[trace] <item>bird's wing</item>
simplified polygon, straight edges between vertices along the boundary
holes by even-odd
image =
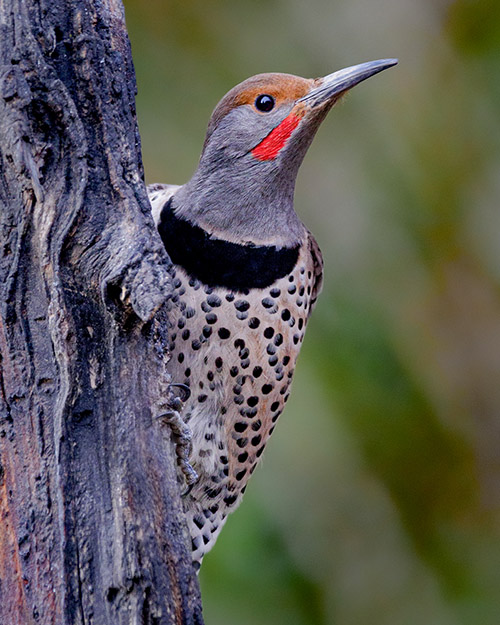
[[[180,185],[175,185],[155,183],[147,186],[148,197],[152,208],[152,214],[156,225],[158,225],[162,208],[165,204],[180,187]]]
[[[314,307],[317,299],[321,291],[323,283],[323,259],[321,251],[317,242],[311,233],[309,231],[308,238],[308,246],[313,265],[313,282],[309,312],[310,313]]]

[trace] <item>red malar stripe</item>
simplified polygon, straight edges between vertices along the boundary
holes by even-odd
[[[260,142],[252,151],[253,156],[262,161],[269,160],[276,158],[281,149],[282,149],[293,132],[300,122],[301,118],[295,113],[291,113]]]

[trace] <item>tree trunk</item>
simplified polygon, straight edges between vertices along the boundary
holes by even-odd
[[[87,625],[202,623],[198,584],[192,568],[175,469],[175,453],[170,430],[160,418],[169,390],[165,366],[167,359],[167,321],[163,304],[169,293],[166,255],[151,218],[142,173],[140,145],[135,116],[135,81],[121,0],[0,0],[0,289],[0,624]]]

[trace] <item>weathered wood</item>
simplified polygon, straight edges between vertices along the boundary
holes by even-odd
[[[152,223],[142,173],[140,145],[135,116],[135,79],[120,0],[0,0],[0,449],[0,624],[5,625],[29,624],[88,625],[202,623],[198,584],[192,569],[175,470],[175,456],[169,430],[158,418],[160,400],[166,396],[167,322],[163,304],[169,292],[166,255]]]

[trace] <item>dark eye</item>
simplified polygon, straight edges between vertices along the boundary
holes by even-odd
[[[270,95],[266,94],[262,94],[256,97],[255,106],[259,111],[264,112],[269,112],[274,108],[275,102],[274,98]]]

